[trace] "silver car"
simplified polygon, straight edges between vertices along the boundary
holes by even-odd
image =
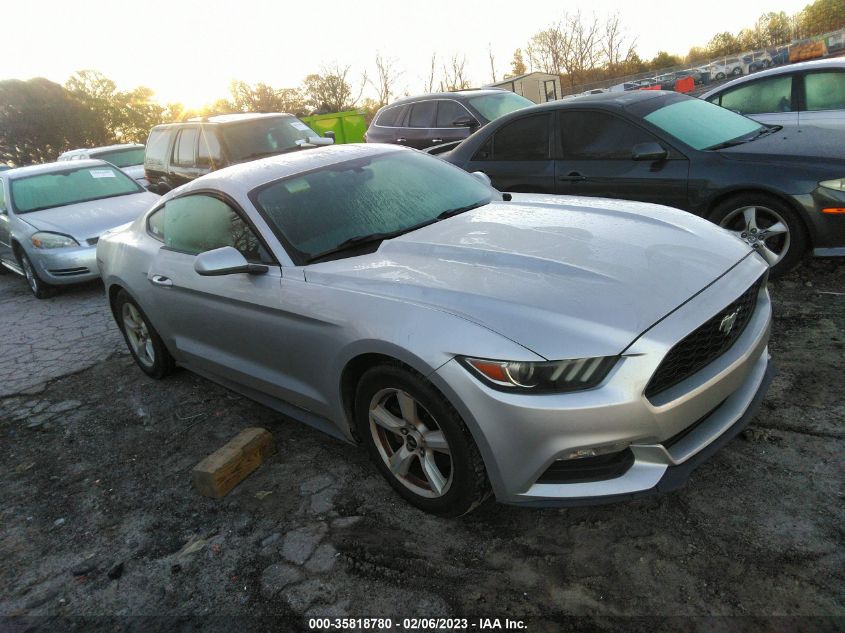
[[[157,200],[158,196],[145,190],[119,169],[108,163],[98,160],[78,160],[71,162],[52,163],[0,171],[0,270],[8,269],[25,276],[31,290],[37,298],[52,296],[56,286],[76,283],[99,278],[99,272],[96,265],[95,246],[102,233],[133,220]]]
[[[88,159],[97,159],[106,161],[120,168],[128,175],[137,181],[142,187],[147,188],[149,183],[146,179],[144,169],[145,145],[136,143],[127,143],[91,148],[83,148],[65,151],[57,157],[58,162]]]
[[[206,175],[170,193],[130,226],[102,237],[96,252],[112,311],[141,370],[162,378],[176,363],[343,440],[364,444],[382,473],[402,496],[425,511],[452,516],[468,512],[492,493],[501,502],[528,505],[560,505],[618,500],[679,487],[691,470],[745,427],[767,389],[770,373],[767,346],[771,314],[764,261],[736,236],[688,213],[649,204],[591,198],[503,194],[445,162],[413,150],[376,144],[335,146],[241,164]]]

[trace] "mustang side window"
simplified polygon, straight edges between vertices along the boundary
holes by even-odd
[[[189,254],[196,254],[226,246],[235,247],[249,261],[257,263],[273,263],[272,259],[255,234],[236,211],[223,201],[215,197],[206,195],[193,195],[172,200],[148,219],[148,228],[151,234],[164,242],[166,247]]]

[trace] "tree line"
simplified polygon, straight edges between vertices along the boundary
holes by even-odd
[[[118,90],[115,82],[94,70],[77,71],[63,86],[43,78],[0,81],[0,163],[15,166],[52,161],[66,149],[130,142],[144,142],[151,127],[157,124],[219,113],[255,111],[280,111],[300,115],[358,109],[370,115],[408,89],[398,88],[402,74],[397,61],[377,53],[371,71],[354,77],[350,66],[335,64],[305,77],[299,88],[278,88],[265,83],[231,82],[228,96],[195,111],[178,103],[160,104],[153,100],[153,91],[143,85],[128,91]],[[533,35],[525,47],[515,50],[506,75],[498,77],[492,47],[488,47],[490,74],[483,84],[537,70],[557,75],[571,88],[579,84],[702,61],[739,52],[777,46],[796,40],[845,27],[845,0],[815,0],[795,16],[788,16],[783,12],[766,12],[750,27],[735,33],[718,33],[704,46],[693,46],[684,58],[662,51],[650,60],[642,60],[636,52],[637,41],[629,36],[617,14],[601,19],[578,12],[567,13],[558,21]],[[466,57],[455,55],[442,59],[433,53],[420,91],[427,92],[465,89],[474,85],[466,69]],[[367,87],[374,96],[363,97]]]

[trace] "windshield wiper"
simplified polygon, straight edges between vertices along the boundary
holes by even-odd
[[[467,205],[447,210],[440,213],[436,218],[438,220],[442,220],[480,207],[489,204],[489,201],[482,201]]]
[[[392,238],[420,227],[417,226],[390,232],[385,232],[368,234],[351,237],[332,248],[312,256],[307,259],[307,263],[313,263],[323,259],[331,255],[347,250],[354,247],[370,243],[379,242]]]
[[[761,129],[752,135],[747,135],[733,139],[708,147],[704,148],[706,150],[715,150],[722,149],[746,143],[776,132],[783,128],[780,126],[761,126]]]

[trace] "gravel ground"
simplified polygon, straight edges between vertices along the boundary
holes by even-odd
[[[34,617],[32,620],[0,620],[0,630],[10,622],[29,623],[37,630],[94,630],[95,622],[110,630],[129,620],[79,620],[74,616],[227,616],[180,630],[247,630],[247,622],[263,623],[261,630],[293,630],[305,626],[308,616],[522,618],[531,631],[587,628],[568,616],[599,616],[589,626],[609,630],[619,626],[619,616],[821,616],[808,630],[841,630],[845,622],[843,527],[845,525],[845,405],[842,398],[843,348],[845,347],[845,265],[837,260],[814,260],[772,285],[776,313],[771,350],[780,372],[751,428],[694,473],[687,486],[674,494],[616,505],[541,511],[489,503],[464,520],[444,520],[423,514],[400,500],[356,447],[345,445],[183,370],[159,383],[146,378],[125,354],[113,354],[111,333],[102,336],[109,358],[53,383],[0,399],[0,616]],[[197,496],[190,483],[190,469],[246,426],[263,426],[275,436],[277,452],[222,501]],[[798,630],[807,620],[663,620],[662,627],[676,631],[683,623],[703,631],[730,625]],[[93,290],[68,291],[52,301],[72,303]],[[660,630],[653,619],[625,619],[634,628]],[[143,630],[153,630],[155,621],[144,620]],[[28,319],[41,304],[27,307]],[[20,280],[0,279],[0,287]]]

